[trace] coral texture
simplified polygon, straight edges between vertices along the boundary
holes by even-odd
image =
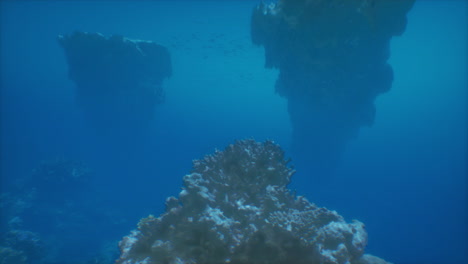
[[[280,147],[271,141],[260,143],[253,140],[243,140],[230,145],[224,150],[194,161],[192,172],[184,177],[184,187],[178,198],[170,197],[166,200],[167,211],[159,217],[150,216],[141,220],[138,225],[138,229],[133,231],[120,242],[121,254],[117,264],[195,264],[227,263],[246,264],[300,263],[355,264],[374,263],[366,260],[373,258],[363,254],[367,241],[367,234],[362,223],[355,220],[348,224],[337,212],[316,206],[303,197],[293,195],[287,187],[294,172]]]

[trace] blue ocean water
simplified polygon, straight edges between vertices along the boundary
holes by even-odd
[[[106,217],[97,214],[95,207],[89,205],[74,209],[77,215],[61,216],[64,231],[46,219],[23,219],[24,225],[48,239],[57,242],[57,249],[50,251],[50,263],[85,262],[97,256],[109,254],[121,238],[135,228],[139,219],[149,214],[160,215],[163,211],[166,197],[178,194],[182,185],[182,176],[190,172],[191,161],[224,147],[238,139],[253,138],[259,141],[271,139],[280,144],[293,159],[309,153],[291,153],[291,125],[285,100],[273,91],[279,70],[264,68],[264,49],[252,44],[250,37],[250,15],[256,1],[1,1],[1,193],[10,193],[43,162],[61,158],[83,162],[91,171],[93,192],[85,193],[81,199],[98,200],[99,211],[105,211]],[[318,205],[337,211],[349,221],[356,218],[365,223],[369,236],[367,252],[395,263],[468,263],[467,150],[467,1],[428,1],[418,0],[409,13],[407,28],[403,35],[392,39],[390,63],[394,71],[393,88],[376,99],[376,117],[373,126],[361,128],[358,138],[349,142],[342,161],[332,176],[309,175],[306,168],[296,167],[297,171],[292,180],[291,188]],[[172,58],[173,75],[163,83],[166,94],[164,103],[155,108],[155,117],[147,133],[134,135],[133,131],[98,134],[87,122],[75,98],[75,85],[68,77],[68,67],[63,50],[57,42],[57,35],[71,33],[76,30],[101,33],[106,36],[117,34],[133,39],[151,40],[168,48]],[[72,192],[67,189],[58,195],[66,200]]]

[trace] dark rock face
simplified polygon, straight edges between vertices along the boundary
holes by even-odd
[[[153,117],[156,105],[164,100],[163,79],[171,76],[172,70],[169,51],[164,47],[149,41],[132,40],[116,35],[107,38],[98,33],[76,32],[70,35],[59,36],[58,41],[64,49],[69,68],[69,78],[76,83],[77,100],[84,110],[87,116],[96,126],[116,128],[123,126],[145,126]]]
[[[288,100],[288,110],[292,121],[293,131],[293,143],[296,151],[309,153],[306,162],[311,163],[325,173],[338,162],[347,142],[357,136],[360,127],[373,125],[375,113],[374,100],[378,95],[387,91],[391,88],[393,77],[392,67],[387,63],[390,54],[389,43],[392,37],[400,35],[404,32],[406,24],[406,14],[413,6],[414,0],[402,1],[385,0],[381,1],[358,0],[354,1],[342,0],[327,1],[315,0],[279,0],[277,4],[261,4],[253,10],[251,22],[251,36],[254,44],[265,46],[265,67],[278,68],[280,72],[276,85],[276,92]]]
[[[268,264],[305,263],[353,264],[388,263],[378,258],[363,253],[367,242],[367,234],[362,223],[355,220],[351,223],[346,223],[342,217],[334,211],[318,207],[303,197],[294,195],[286,188],[294,171],[288,164],[280,147],[270,141],[259,143],[252,140],[243,140],[194,162],[192,173],[184,176],[184,187],[178,198],[170,197],[166,200],[167,211],[158,218],[150,216],[141,220],[137,229],[120,242],[121,254],[117,264],[215,264],[227,263],[246,264]]]

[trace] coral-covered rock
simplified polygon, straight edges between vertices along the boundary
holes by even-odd
[[[414,0],[397,1],[391,0],[372,1],[366,0],[335,0],[331,1],[311,0],[280,0],[275,4],[261,4],[253,10],[251,21],[251,37],[254,44],[263,46],[265,50],[265,67],[279,69],[279,75],[276,84],[276,92],[288,100],[288,109],[293,130],[293,148],[300,153],[306,152],[310,155],[299,158],[318,169],[313,173],[322,174],[329,172],[338,162],[347,142],[357,136],[360,127],[373,125],[375,114],[374,100],[376,96],[389,90],[393,80],[393,70],[387,62],[390,55],[390,38],[403,34],[406,26],[406,15],[413,5]]]
[[[355,220],[351,223],[346,223],[338,213],[317,206],[301,196],[294,196],[287,187],[294,171],[284,158],[284,153],[279,146],[270,141],[259,143],[252,140],[243,140],[194,162],[192,172],[184,177],[184,187],[178,198],[170,197],[166,200],[167,211],[159,217],[150,216],[141,220],[138,225],[138,229],[133,231],[120,242],[121,254],[117,264],[184,264],[195,263],[200,264],[223,263],[249,264],[272,263],[302,263],[353,264],[370,263],[363,256],[367,241],[367,234],[362,223]]]
[[[43,263],[45,252],[44,244],[39,235],[39,234],[27,230],[17,229],[11,229],[3,233],[2,231],[0,238],[0,264],[36,264]]]

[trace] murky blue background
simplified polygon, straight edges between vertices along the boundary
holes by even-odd
[[[15,180],[29,174],[41,161],[61,157],[81,161],[93,170],[93,179],[108,207],[120,212],[125,228],[99,233],[90,233],[70,246],[81,251],[70,249],[69,259],[85,259],[98,251],[94,246],[86,247],[88,240],[113,239],[117,241],[135,227],[138,219],[151,213],[157,215],[163,212],[165,197],[179,193],[183,176],[190,171],[192,160],[222,148],[236,139],[252,137],[258,140],[272,139],[281,145],[291,157],[308,153],[289,153],[291,129],[285,100],[273,92],[278,71],[264,68],[263,48],[252,46],[250,39],[250,14],[257,1],[81,1],[1,1],[1,189],[6,192]],[[339,212],[348,220],[357,219],[365,223],[369,234],[368,252],[395,263],[468,263],[467,196],[467,1],[417,1],[408,15],[408,26],[403,36],[392,39],[390,63],[394,70],[394,82],[391,91],[378,97],[375,125],[361,129],[359,138],[349,143],[343,162],[333,177],[325,179],[319,175],[305,175],[299,166],[290,186],[314,203]],[[166,101],[157,107],[151,134],[123,139],[111,135],[97,135],[88,125],[74,99],[75,84],[68,79],[68,68],[63,51],[56,39],[57,35],[71,33],[75,30],[123,35],[129,38],[151,40],[167,47],[172,55],[173,76],[165,81]]]

